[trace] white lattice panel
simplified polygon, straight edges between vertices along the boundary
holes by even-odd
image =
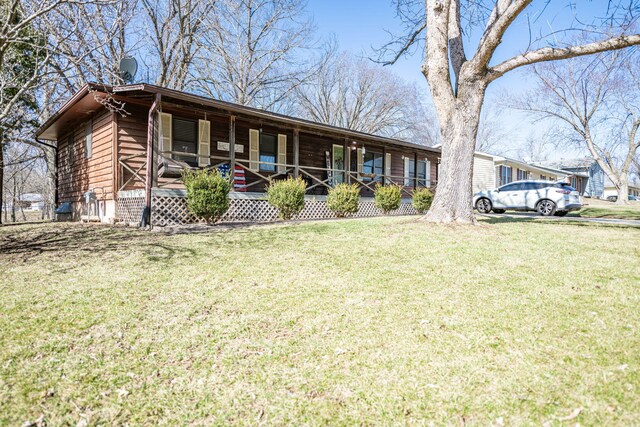
[[[153,225],[162,226],[170,226],[199,222],[203,220],[194,216],[188,212],[186,197],[161,196],[152,197],[152,207]],[[220,222],[269,222],[277,220],[278,216],[276,209],[268,204],[266,200],[254,199],[230,199],[229,209],[223,217]],[[335,218],[335,214],[328,209],[324,200],[306,200],[304,209],[294,219],[304,220],[313,219],[324,219]],[[370,217],[383,215],[381,211],[375,207],[374,201],[367,201],[359,203],[359,211],[352,217]],[[417,213],[410,203],[403,202],[400,207],[389,215],[412,215]]]
[[[128,223],[140,223],[141,218],[144,207],[144,196],[137,192],[121,192],[118,196],[116,207],[116,218],[120,221]]]

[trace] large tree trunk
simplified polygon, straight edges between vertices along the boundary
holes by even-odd
[[[617,194],[618,192],[617,197],[616,204],[624,205],[628,204],[628,182],[626,178],[627,177],[621,177],[620,182],[619,180],[619,185],[616,186]]]
[[[57,190],[56,187],[56,175],[57,177],[56,161],[57,151],[52,148],[47,147],[43,147],[47,169],[46,173],[47,189],[44,195],[45,205],[44,210],[48,219],[53,219],[55,214],[54,211],[56,207],[55,204],[56,203],[55,196]]]
[[[434,199],[430,209],[421,220],[438,223],[465,223],[476,224],[472,203],[472,181],[475,144],[486,86],[482,81],[473,81],[466,84],[460,82],[460,91],[451,112],[441,128],[442,153],[441,157],[440,172]],[[439,106],[436,101],[436,109],[444,109],[448,106]]]
[[[3,194],[4,186],[4,159],[2,138],[0,133],[0,224],[2,224],[2,213],[5,212],[5,218],[6,216],[6,212],[4,209],[4,192]]]

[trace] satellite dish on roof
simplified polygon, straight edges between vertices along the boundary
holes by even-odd
[[[135,75],[137,71],[138,65],[136,59],[132,57],[125,57],[120,61],[119,68],[120,75],[125,82],[126,83],[133,83]]]

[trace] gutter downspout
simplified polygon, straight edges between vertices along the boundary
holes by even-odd
[[[161,99],[161,95],[157,93],[154,98],[154,101],[150,108],[148,116],[147,149],[147,161],[145,188],[145,205],[140,223],[140,227],[151,226],[151,199],[153,179],[153,175],[155,166],[153,160],[154,156],[153,156],[155,129],[155,114],[160,105]]]

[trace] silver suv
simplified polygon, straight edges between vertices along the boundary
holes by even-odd
[[[565,182],[537,181],[516,181],[502,186],[495,190],[488,190],[479,192],[474,195],[473,204],[479,213],[488,213],[492,211],[496,213],[504,213],[506,209],[525,211],[536,211],[544,216],[554,215],[559,216],[564,216],[570,211],[580,209],[582,205],[579,192]]]

